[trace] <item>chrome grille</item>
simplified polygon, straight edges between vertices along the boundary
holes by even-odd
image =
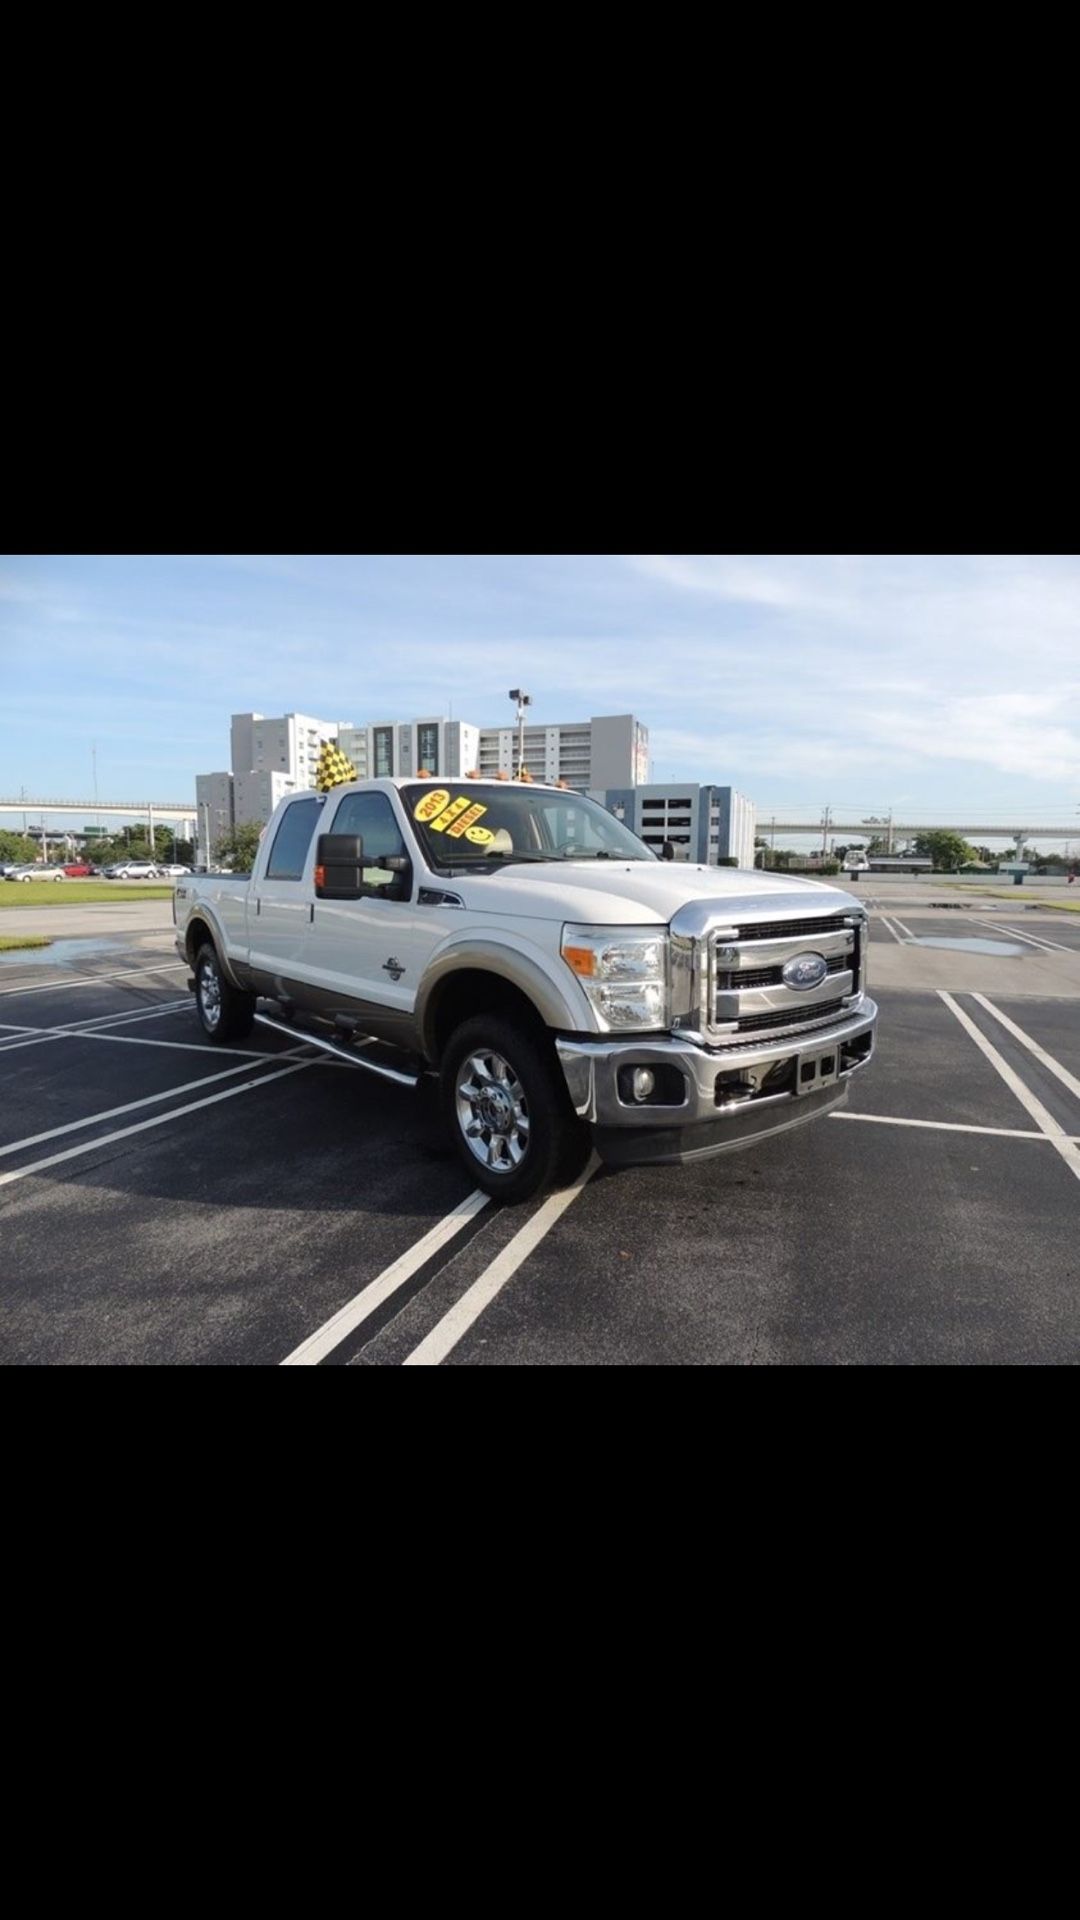
[[[818,933],[841,930],[851,924],[846,916],[839,914],[833,916],[799,919],[790,919],[772,922],[750,922],[737,927],[735,937],[739,941],[757,941],[776,938],[789,938],[810,939]]]
[[[826,1003],[817,1003],[807,1011],[807,1020],[798,1022],[792,1012],[782,1011],[767,1015],[756,1015],[740,1019],[735,1022],[735,1030],[740,1033],[793,1026],[797,1024],[808,1024],[827,1021],[844,1010],[844,1003],[841,999]]]
[[[729,927],[708,937],[708,1025],[715,1045],[745,1046],[750,1035],[772,1038],[787,1032],[797,1034],[843,1017],[861,989],[863,925],[857,916],[841,914],[740,923],[734,916]],[[825,973],[817,986],[808,990],[790,987],[783,979],[784,966],[799,954],[818,953],[825,962]]]
[[[782,984],[782,967],[778,964],[734,971],[718,970],[716,977],[717,992],[761,986]],[[851,961],[845,956],[837,955],[827,961],[827,970],[830,975],[848,970]]]

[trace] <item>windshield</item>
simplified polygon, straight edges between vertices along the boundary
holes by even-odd
[[[609,812],[577,792],[535,788],[523,783],[480,786],[468,781],[439,787],[425,782],[401,788],[401,798],[431,867],[487,867],[512,861],[655,860],[653,852]]]

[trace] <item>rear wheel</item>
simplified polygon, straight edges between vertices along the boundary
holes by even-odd
[[[575,1118],[550,1045],[542,1030],[523,1030],[498,1017],[478,1016],[467,1021],[450,1037],[441,1071],[442,1109],[464,1168],[481,1189],[509,1204],[525,1200],[549,1184],[572,1179],[585,1163],[591,1143],[587,1129]]]
[[[236,989],[224,976],[215,948],[208,943],[201,947],[195,965],[195,997],[197,1013],[204,1032],[210,1040],[219,1043],[246,1037],[253,1030],[256,996]]]

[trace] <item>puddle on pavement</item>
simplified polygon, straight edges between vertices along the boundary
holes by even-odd
[[[921,947],[1008,957],[1024,957],[1031,949],[1004,942],[974,937],[968,938],[940,936],[910,937],[904,944],[913,944]]]
[[[78,962],[94,954],[107,954],[116,950],[116,938],[72,938],[54,937],[48,947],[15,949],[0,953],[0,965],[7,963],[14,965],[64,965],[72,961]]]

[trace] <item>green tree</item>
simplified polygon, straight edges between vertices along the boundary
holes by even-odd
[[[950,830],[930,830],[915,837],[915,851],[918,856],[932,859],[936,870],[956,871],[977,857],[973,848],[961,835]]]
[[[9,863],[28,864],[38,859],[40,855],[40,842],[33,841],[28,835],[6,830],[0,830],[0,862]]]
[[[230,865],[234,870],[243,872],[250,871],[254,864],[262,831],[260,826],[252,823],[238,826],[219,838],[213,849],[214,857],[217,862]]]

